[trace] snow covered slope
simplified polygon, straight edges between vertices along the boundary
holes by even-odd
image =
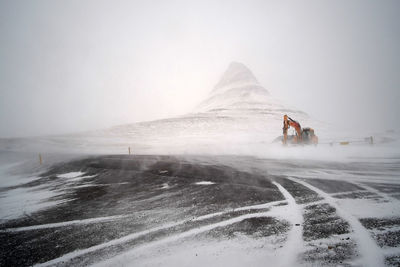
[[[211,92],[208,98],[201,103],[195,110],[198,112],[209,112],[229,110],[235,110],[262,111],[271,113],[278,112],[280,116],[282,112],[287,112],[305,115],[305,113],[297,110],[291,110],[286,107],[278,100],[272,97],[268,91],[263,87],[259,83],[250,70],[246,66],[241,63],[236,62],[232,62],[218,83]]]
[[[179,117],[117,126],[107,129],[77,134],[45,137],[30,139],[17,139],[0,140],[0,148],[9,150],[22,149],[45,151],[66,151],[97,153],[125,153],[128,146],[132,148],[133,153],[223,153],[240,152],[249,153],[252,145],[257,146],[261,143],[270,144],[281,132],[283,115],[287,114],[298,120],[305,126],[315,126],[305,112],[289,107],[273,97],[265,88],[261,86],[250,70],[241,63],[232,62],[210,94],[208,98],[201,102],[193,112]]]

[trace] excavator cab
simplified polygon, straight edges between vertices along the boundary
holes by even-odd
[[[318,144],[318,137],[315,135],[314,130],[314,129],[307,127],[302,129],[302,142],[306,144]]]

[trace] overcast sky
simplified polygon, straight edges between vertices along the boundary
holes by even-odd
[[[163,118],[184,114],[190,111],[207,96],[231,61],[239,61],[249,67],[261,83],[274,96],[308,113],[314,118],[336,124],[341,127],[351,127],[363,129],[399,129],[400,75],[400,1],[318,1],[218,1],[214,0],[204,1],[69,1],[0,1],[0,137],[7,137],[65,133],[106,127],[119,124]]]

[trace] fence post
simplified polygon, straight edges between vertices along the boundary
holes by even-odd
[[[41,166],[42,164],[42,157],[40,153],[39,154],[39,162]]]
[[[131,150],[129,146],[128,148],[128,150],[129,156],[131,154]]]

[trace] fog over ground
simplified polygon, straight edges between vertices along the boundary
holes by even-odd
[[[250,68],[262,85],[274,96],[306,112],[316,119],[332,123],[344,128],[375,129],[399,129],[400,65],[400,44],[399,1],[177,1],[0,1],[0,137],[11,137],[67,133],[107,127],[120,124],[171,117],[189,112],[206,97],[231,61],[240,61]]]

